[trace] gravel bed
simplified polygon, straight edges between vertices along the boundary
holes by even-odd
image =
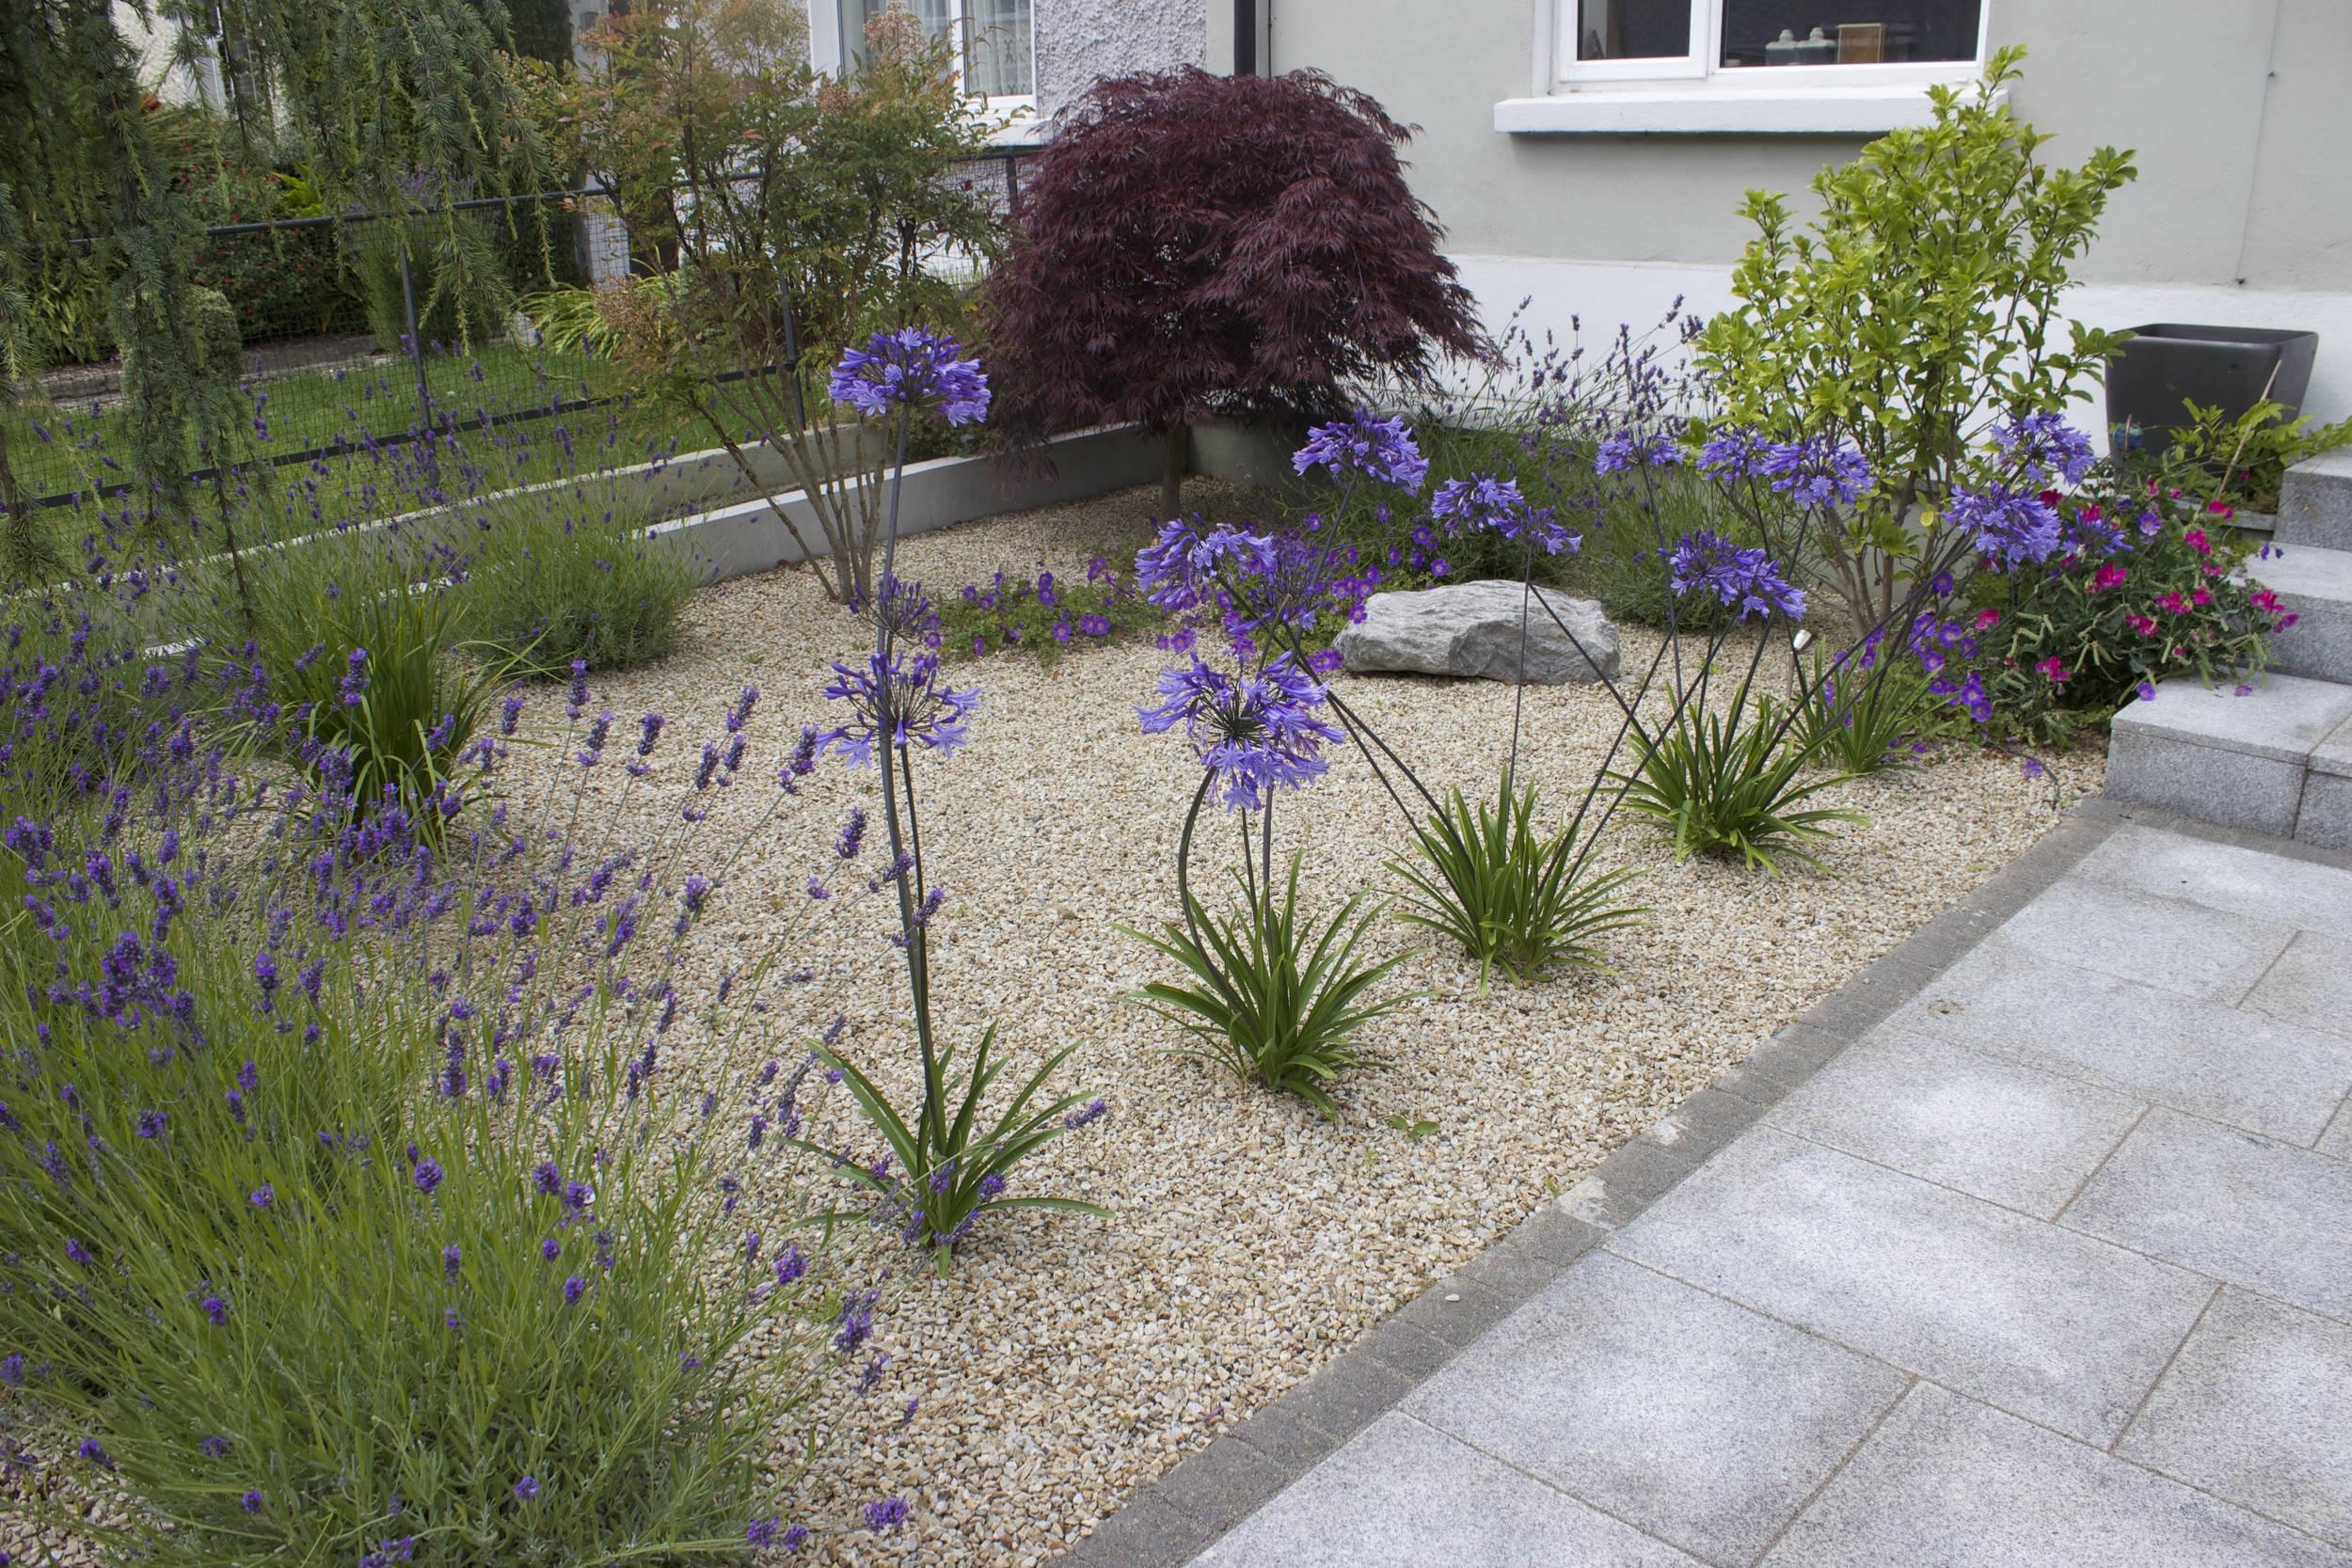
[[[993,1020],[1021,1078],[1053,1050],[1076,1042],[1060,1086],[1105,1098],[1111,1113],[1025,1165],[1016,1191],[1086,1198],[1114,1210],[1115,1221],[1029,1212],[984,1219],[950,1278],[910,1277],[910,1255],[885,1251],[898,1293],[871,1347],[891,1359],[869,1393],[837,1388],[818,1412],[829,1446],[810,1480],[815,1561],[1032,1564],[1084,1536],[1122,1497],[1283,1391],[2006,863],[2057,820],[2055,804],[2099,789],[2101,756],[2078,752],[2029,783],[2013,759],[1955,746],[1915,770],[1842,784],[1817,800],[1867,815],[1779,879],[1712,862],[1677,862],[1654,831],[1621,819],[1603,836],[1599,863],[1642,868],[1629,895],[1654,912],[1610,942],[1610,970],[1480,995],[1475,966],[1400,922],[1377,922],[1366,947],[1379,956],[1416,948],[1393,984],[1422,993],[1367,1037],[1394,1065],[1342,1081],[1337,1122],[1172,1053],[1174,1028],[1121,998],[1166,967],[1118,925],[1151,927],[1175,912],[1173,853],[1197,771],[1179,736],[1143,736],[1134,717],[1168,658],[1147,641],[1075,653],[1049,671],[1018,655],[956,664],[955,682],[983,688],[968,747],[949,762],[917,761],[928,868],[950,894],[938,925],[934,1000],[943,1037],[968,1043]],[[802,572],[778,570],[698,594],[676,653],[659,666],[595,683],[595,701],[615,711],[614,748],[649,708],[673,718],[646,781],[598,768],[586,818],[674,823],[700,746],[742,685],[762,688],[753,758],[698,831],[714,848],[743,836],[774,801],[773,770],[803,721],[827,721],[818,690],[831,660],[860,656],[861,628]],[[862,895],[829,900],[794,947],[818,978],[771,1018],[768,1037],[672,1043],[755,1065],[846,1013],[845,1048],[878,1080],[912,1097],[914,1053],[888,908]],[[829,847],[850,805],[876,812],[867,856],[882,843],[875,775],[827,763],[729,865],[687,958],[686,996],[702,994],[806,900],[812,872],[846,888]],[[944,594],[995,573],[1072,572],[1143,541],[1153,487],[906,540],[898,569]],[[1502,684],[1340,676],[1344,692],[1436,790],[1490,791],[1509,736],[1514,691]],[[1278,854],[1304,845],[1306,901],[1327,914],[1358,889],[1392,889],[1403,822],[1359,756],[1339,752],[1325,782],[1278,811]],[[1558,810],[1592,778],[1616,729],[1615,707],[1598,688],[1528,689],[1519,765]],[[840,1098],[812,1117],[811,1137],[880,1152]],[[1251,516],[1261,497],[1196,480],[1186,503],[1223,516]],[[1198,888],[1216,888],[1235,831],[1205,818]],[[859,1505],[883,1496],[907,1499],[909,1523],[880,1537],[858,1528]],[[1656,638],[1626,627],[1627,669],[1645,661]],[[1412,1142],[1389,1118],[1440,1128]]]
[[[1062,1550],[1145,1481],[1310,1373],[1386,1313],[1476,1251],[2026,847],[2057,819],[2054,802],[2098,790],[2102,759],[2078,752],[2029,783],[2014,760],[1967,748],[1942,749],[1918,770],[1841,784],[1820,799],[1867,816],[1778,879],[1711,862],[1677,862],[1655,832],[1622,819],[1604,835],[1600,862],[1643,868],[1631,895],[1654,914],[1610,944],[1611,968],[1519,990],[1499,978],[1486,997],[1459,950],[1430,948],[1407,959],[1396,983],[1425,993],[1371,1034],[1395,1069],[1345,1080],[1336,1123],[1175,1054],[1173,1028],[1120,998],[1164,968],[1117,925],[1151,926],[1175,911],[1172,854],[1196,772],[1177,737],[1141,736],[1134,716],[1168,658],[1148,641],[1073,654],[1050,670],[1004,655],[954,667],[985,691],[966,752],[918,768],[928,866],[951,892],[940,927],[934,1006],[946,1037],[969,1041],[992,1020],[1022,1065],[1075,1040],[1065,1084],[1108,1100],[1111,1115],[1026,1166],[1018,1190],[1089,1198],[1117,1212],[1115,1222],[1032,1212],[984,1220],[951,1278],[909,1284],[875,1338],[891,1363],[870,1394],[834,1398],[823,1417],[834,1445],[817,1475],[820,1561],[1026,1564]],[[762,736],[822,716],[817,679],[829,658],[857,656],[859,629],[802,574],[779,570],[700,595],[676,657],[596,689],[617,714],[666,710],[692,746],[744,682],[763,688]],[[1153,490],[1139,490],[904,541],[898,571],[946,593],[996,572],[1068,571],[1141,541]],[[1346,693],[1434,789],[1489,790],[1508,738],[1513,692],[1502,684],[1342,676]],[[849,1050],[877,1077],[911,1091],[913,1047],[883,907],[868,903],[818,925],[804,947],[821,980],[799,1022],[814,1028],[847,1011]],[[1360,887],[1391,887],[1402,822],[1359,756],[1340,754],[1325,783],[1278,812],[1278,854],[1305,842],[1307,900],[1327,912]],[[849,804],[880,805],[873,777],[829,765],[791,813],[730,871],[696,963],[745,949],[801,893]],[[1573,799],[1603,758],[1616,710],[1597,688],[1528,690],[1520,768],[1555,802]],[[910,1525],[879,1538],[854,1528],[857,1505],[882,1495],[909,1500]],[[1225,515],[1250,515],[1249,494],[1197,481],[1187,503]],[[1422,946],[1416,927],[1382,921],[1367,944],[1381,955]],[[1627,627],[1628,670],[1657,647],[1652,635]],[[1391,1115],[1441,1128],[1418,1143],[1387,1125]],[[1223,819],[1203,831],[1211,862],[1233,842]],[[668,770],[691,768],[691,752],[666,748]],[[776,1045],[737,1043],[746,1062]],[[835,1134],[875,1146],[845,1119]]]

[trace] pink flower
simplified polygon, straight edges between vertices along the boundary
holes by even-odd
[[[2188,613],[2189,608],[2179,592],[2175,591],[2159,602],[2162,608],[2174,614],[2180,615]]]
[[[2089,590],[2095,593],[2122,585],[2126,579],[2127,574],[2124,569],[2111,562],[2101,564]]]
[[[2210,540],[2201,529],[2193,529],[2185,533],[2185,541],[2193,550],[2201,555],[2210,553]]]
[[[2201,606],[2210,603],[2212,597],[2209,592],[2201,587],[2198,587],[2192,594],[2192,601],[2195,605]]]
[[[2221,501],[2217,500],[2209,503],[2206,508],[2206,512],[2226,520],[2234,518],[2234,507]]]
[[[2127,613],[2124,619],[2126,624],[2141,636],[2153,636],[2157,629],[2157,623],[2151,618],[2136,613]]]
[[[1996,609],[1988,608],[1981,610],[1976,618],[1974,624],[1974,629],[1980,632],[1993,626],[1997,624],[2001,617],[2000,611]]]
[[[2034,664],[2034,668],[2055,683],[2062,683],[2072,677],[2055,655]]]

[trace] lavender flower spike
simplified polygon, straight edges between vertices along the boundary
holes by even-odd
[[[919,327],[874,334],[865,350],[847,350],[828,384],[830,395],[871,417],[884,416],[901,404],[935,404],[951,426],[983,420],[992,395],[977,360],[957,359],[958,341]]]

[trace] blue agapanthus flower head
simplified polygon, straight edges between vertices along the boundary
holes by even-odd
[[[1710,531],[1700,531],[1684,537],[1667,555],[1672,590],[1678,594],[1703,591],[1712,594],[1723,605],[1736,609],[1739,618],[1776,612],[1791,619],[1802,619],[1807,600],[1804,592],[1788,585],[1764,548],[1737,546]]]
[[[1295,470],[1303,475],[1315,467],[1325,467],[1335,481],[1343,483],[1354,474],[1417,491],[1426,476],[1428,466],[1407,430],[1404,418],[1383,420],[1360,408],[1348,420],[1311,428],[1308,442],[1294,454]]]
[[[1772,489],[1804,506],[1851,505],[1870,482],[1869,465],[1860,452],[1821,436],[1802,441],[1773,444],[1756,462],[1754,472],[1770,480]]]
[[[1760,433],[1744,427],[1730,427],[1718,431],[1702,445],[1698,458],[1701,468],[1711,476],[1725,480],[1756,477],[1761,474],[1764,461],[1776,445]]]
[[[865,349],[846,351],[829,381],[829,395],[870,417],[884,415],[906,404],[933,404],[951,426],[983,420],[992,395],[977,360],[959,359],[957,340],[915,326],[873,334]]]
[[[1211,528],[1200,517],[1165,522],[1154,543],[1136,552],[1136,578],[1151,604],[1177,614],[1194,609],[1214,596],[1221,583],[1220,571],[1238,578],[1262,574],[1274,566],[1274,547],[1271,539],[1228,526]]]
[[[855,767],[870,764],[877,740],[899,750],[915,742],[948,756],[968,739],[965,721],[980,701],[979,688],[951,689],[944,683],[938,657],[927,650],[886,657],[877,651],[861,670],[835,662],[836,679],[824,689],[823,696],[850,704],[852,721],[818,736],[818,752],[834,749]]]
[[[2012,492],[1996,483],[1977,493],[1956,492],[1944,511],[1948,522],[1970,532],[1979,549],[2012,565],[2044,561],[2058,548],[2062,526],[2053,508],[2035,495]]]
[[[1515,482],[1475,473],[1465,480],[1446,481],[1431,502],[1431,516],[1441,523],[1450,537],[1487,530],[1513,540],[1530,536],[1549,554],[1578,550],[1581,537],[1568,533],[1558,522],[1553,508],[1531,508]]]
[[[1994,445],[2017,466],[2026,482],[2034,484],[2078,483],[2096,460],[2090,437],[2067,425],[2058,413],[2032,414],[2013,424],[1994,425],[1990,434]]]
[[[1257,675],[1235,678],[1207,665],[1196,656],[1190,670],[1168,669],[1159,679],[1159,691],[1168,700],[1157,707],[1137,709],[1145,734],[1164,733],[1182,722],[1203,766],[1218,776],[1223,784],[1222,800],[1228,810],[1262,810],[1275,786],[1301,788],[1322,775],[1329,766],[1318,753],[1323,743],[1344,741],[1344,734],[1315,715],[1327,701],[1323,689],[1285,654],[1277,657]]]
[[[1679,453],[1673,440],[1664,434],[1621,430],[1607,436],[1597,446],[1593,465],[1596,472],[1608,473],[1640,467],[1673,467],[1679,461]]]

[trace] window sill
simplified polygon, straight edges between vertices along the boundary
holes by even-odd
[[[1720,75],[1701,82],[1573,89],[1546,97],[1504,100],[1494,106],[1494,130],[1510,135],[1875,135],[1931,122],[1932,105],[1923,83],[1793,87],[1730,85]]]

